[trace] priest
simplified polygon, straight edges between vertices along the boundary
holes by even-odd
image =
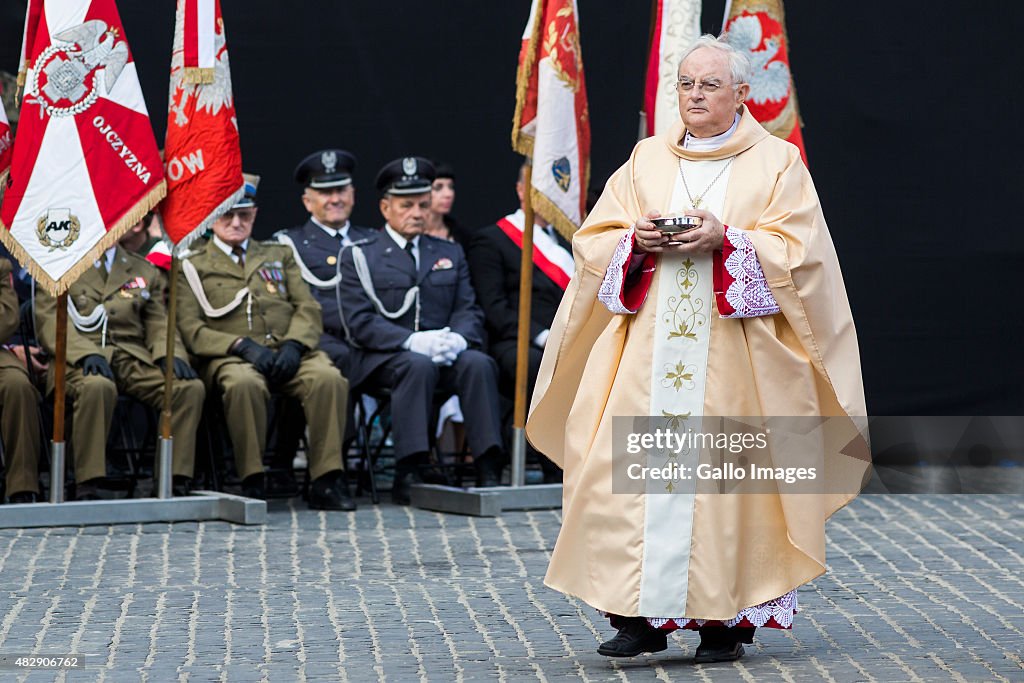
[[[745,108],[751,81],[749,58],[723,41],[704,35],[682,58],[677,81],[681,120],[664,135],[644,139],[610,180],[592,213],[573,239],[575,272],[549,333],[527,425],[528,439],[564,469],[563,524],[546,578],[546,585],[583,600],[608,616],[618,633],[597,650],[607,656],[632,656],[666,649],[666,633],[677,628],[700,630],[697,663],[738,659],[758,627],[790,628],[797,609],[797,588],[825,572],[824,522],[858,493],[868,472],[864,399],[856,334],[836,253],[809,174],[796,147],[769,134]],[[770,464],[781,466],[793,458],[817,461],[819,478],[811,488],[780,481],[746,494],[725,494],[684,481],[658,489],[662,482],[649,482],[638,491],[617,479],[632,455],[613,435],[613,418],[660,415],[678,427],[707,424],[709,416],[754,416],[766,423],[796,416],[815,420],[798,450],[788,446],[781,429],[771,433],[765,449]],[[700,226],[681,232],[662,231],[653,221],[662,216],[685,217]],[[681,466],[694,468],[717,454],[706,449],[679,458]]]

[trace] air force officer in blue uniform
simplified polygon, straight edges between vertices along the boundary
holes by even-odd
[[[430,205],[434,166],[421,157],[408,157],[388,163],[378,174],[379,207],[386,222],[383,230],[342,251],[338,294],[353,349],[348,371],[352,386],[390,388],[397,472],[392,497],[400,505],[408,502],[410,485],[416,479],[419,466],[426,464],[434,390],[453,391],[460,397],[470,449],[476,460],[479,485],[496,485],[504,457],[497,386],[498,370],[494,359],[482,352],[484,316],[475,299],[465,255],[459,245],[423,234]]]
[[[355,200],[352,174],[356,163],[355,157],[346,151],[339,149],[327,149],[312,153],[301,161],[295,171],[295,178],[303,187],[302,201],[310,217],[303,225],[277,232],[275,236],[279,242],[291,248],[296,262],[322,309],[324,329],[319,346],[331,359],[343,374],[347,377],[350,352],[337,302],[336,287],[338,280],[338,256],[343,247],[376,234],[376,230],[352,225],[350,219]]]

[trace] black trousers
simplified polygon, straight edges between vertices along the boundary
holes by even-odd
[[[398,352],[375,370],[364,384],[369,388],[379,387],[391,389],[392,429],[396,460],[429,450],[431,432],[437,427],[432,422],[435,393],[445,397],[455,394],[459,396],[469,447],[475,457],[493,447],[502,445],[500,412],[498,392],[498,367],[493,358],[477,350],[463,351],[451,367],[437,366],[425,355],[409,351]]]
[[[492,352],[500,367],[502,386],[514,401],[514,391],[517,362],[517,343],[514,339],[495,343],[491,348]],[[531,400],[539,372],[543,351],[531,344],[528,348],[529,358],[527,380],[527,404]],[[561,469],[528,443],[527,450],[540,464],[546,475],[556,475]]]

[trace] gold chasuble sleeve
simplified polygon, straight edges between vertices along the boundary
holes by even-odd
[[[809,174],[795,146],[768,134],[744,107],[736,132],[718,150],[697,152],[682,148],[685,131],[681,121],[664,135],[643,140],[609,180],[598,203],[572,241],[576,270],[551,326],[527,423],[527,436],[534,446],[565,469],[562,526],[545,583],[603,610],[626,616],[638,615],[646,543],[688,543],[684,614],[641,614],[650,617],[733,618],[740,610],[781,596],[825,572],[825,520],[857,495],[869,470],[864,398],[856,334],[837,256]],[[702,415],[723,417],[798,418],[813,426],[800,443],[823,471],[815,490],[778,482],[777,492],[750,494],[695,493],[692,509],[692,532],[682,539],[651,538],[645,494],[612,493],[612,417],[650,415],[658,285],[657,276],[645,303],[632,315],[613,314],[596,298],[616,247],[626,230],[648,211],[668,212],[682,161],[712,161],[733,158],[721,221],[749,237],[781,313],[749,318],[722,318],[712,309]],[[771,465],[783,466],[793,443],[769,438]],[[655,268],[669,267],[674,255],[660,255]]]

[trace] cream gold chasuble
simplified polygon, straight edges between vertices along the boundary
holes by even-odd
[[[596,207],[573,240],[576,269],[548,338],[527,426],[528,440],[565,469],[562,525],[545,583],[609,613],[634,616],[729,620],[745,609],[781,597],[825,571],[824,521],[857,494],[870,466],[860,424],[847,419],[865,415],[857,340],[838,261],[811,179],[795,147],[768,134],[745,109],[736,130],[719,150],[683,150],[681,121],[665,135],[642,140],[608,183]],[[720,495],[695,488],[654,496],[658,483],[647,481],[648,493],[612,493],[613,416],[829,416],[850,424],[838,438],[821,440],[823,479],[820,494],[792,493],[782,486],[773,494]],[[752,245],[780,314],[743,318],[720,318],[712,288],[712,256],[660,255],[646,298],[634,314],[613,314],[597,298],[626,229],[648,211],[675,212],[691,207],[680,177],[680,158],[691,194],[711,185],[701,204],[729,226],[741,230]]]

